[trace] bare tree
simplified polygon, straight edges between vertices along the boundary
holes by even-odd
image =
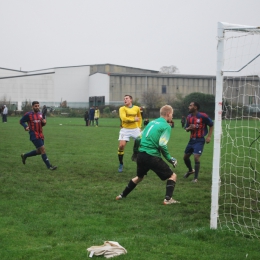
[[[60,103],[60,107],[65,108],[67,108],[67,101],[65,100]]]
[[[160,73],[165,74],[174,74],[179,72],[179,70],[176,66],[172,65],[170,66],[164,66],[160,68]]]
[[[143,92],[142,95],[142,100],[144,104],[145,104],[147,108],[157,108],[161,106],[163,102],[163,100],[162,95],[159,94],[152,91],[150,92]]]
[[[165,95],[164,98],[164,103],[172,106],[173,108],[174,106],[174,104],[176,100],[176,98],[169,95]]]

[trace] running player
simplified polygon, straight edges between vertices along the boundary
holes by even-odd
[[[29,112],[26,113],[20,120],[20,124],[24,127],[25,131],[29,131],[30,139],[37,149],[30,152],[21,154],[22,162],[24,165],[25,163],[27,158],[41,154],[42,159],[45,164],[49,170],[56,170],[58,166],[52,166],[49,161],[45,151],[44,142],[44,136],[42,131],[42,127],[46,125],[46,119],[43,119],[42,113],[39,112],[39,108],[40,106],[38,101],[33,101],[32,103],[32,107],[33,111]]]

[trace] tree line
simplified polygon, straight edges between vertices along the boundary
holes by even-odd
[[[195,101],[199,103],[201,107],[201,111],[206,113],[212,118],[214,118],[215,104],[215,97],[214,95],[197,92],[192,93],[184,97],[183,98],[181,94],[177,94],[175,98],[169,98],[163,96],[163,95],[153,92],[144,92],[141,97],[142,100],[142,104],[139,103],[138,100],[134,100],[134,104],[141,106],[145,106],[145,109],[150,110],[157,109],[161,107],[162,105],[167,104],[172,106],[175,110],[175,117],[178,118],[182,116],[183,115],[187,115],[188,109],[189,104],[194,101]]]

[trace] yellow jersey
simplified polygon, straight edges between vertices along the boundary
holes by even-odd
[[[142,124],[142,119],[140,111],[140,108],[137,106],[133,105],[132,107],[122,106],[119,110],[119,115],[121,122],[121,126],[124,128],[132,129],[137,128],[141,128]],[[135,118],[136,116],[140,118],[139,122],[135,121]]]

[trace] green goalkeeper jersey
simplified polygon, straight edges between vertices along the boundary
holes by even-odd
[[[171,156],[168,151],[167,144],[170,138],[171,132],[171,128],[170,126],[164,118],[160,117],[150,122],[146,127],[142,133],[141,143],[140,146],[139,151],[141,152],[145,152],[150,155],[154,156],[161,157],[161,153],[163,155],[165,159],[169,161],[171,158]]]

